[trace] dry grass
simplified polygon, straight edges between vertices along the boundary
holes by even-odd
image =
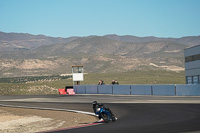
[[[121,85],[128,84],[185,84],[185,77],[184,72],[176,73],[178,72],[166,71],[130,71],[132,72],[116,73],[93,73],[85,74],[84,77],[84,81],[80,83],[82,84],[80,85],[96,85],[100,79],[104,81],[106,85],[107,84],[110,84],[113,79],[118,81]],[[69,86],[73,85],[72,79],[61,79],[63,80],[47,81],[42,82],[24,83],[0,83],[0,95],[34,95],[53,94],[58,94],[57,90],[60,88],[65,88],[65,86]]]

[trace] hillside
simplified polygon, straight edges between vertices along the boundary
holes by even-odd
[[[127,35],[123,36],[119,36],[114,34],[110,35],[106,35],[105,37],[107,37],[107,38],[123,42],[142,42],[157,41],[170,41],[178,43],[183,44],[189,47],[193,46],[198,45],[200,44],[200,36],[190,36],[179,38],[160,38],[151,36],[149,37],[140,37]]]
[[[33,35],[25,33],[8,33],[0,32],[0,52],[3,51],[10,51],[22,49],[23,50],[31,50],[37,48],[41,46],[53,44],[60,43],[66,43],[71,41],[77,38],[78,37],[63,38],[59,38],[49,37],[42,35]]]
[[[0,32],[0,77],[28,76],[47,75],[66,73],[71,73],[71,65],[84,65],[86,73],[93,72],[103,73],[108,72],[125,72],[139,70],[166,70],[179,72],[184,70],[184,59],[183,50],[188,46],[196,45],[200,40],[199,36],[195,37],[173,38],[166,39],[166,38],[147,37],[123,36],[112,35],[100,36],[77,37],[63,38],[56,38],[39,35],[34,35],[19,33],[6,33]]]

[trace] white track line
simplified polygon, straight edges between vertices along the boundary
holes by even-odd
[[[94,113],[83,111],[76,110],[64,109],[50,108],[33,107],[22,106],[10,105],[0,104],[0,106],[5,107],[12,107],[19,108],[34,109],[47,110],[60,111],[64,111],[78,113],[90,115],[94,116],[98,116],[94,114],[96,113]]]

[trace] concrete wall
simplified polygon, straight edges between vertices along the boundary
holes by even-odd
[[[200,85],[176,85],[176,95],[179,96],[200,96]]]
[[[175,96],[175,85],[152,85],[153,94],[151,95],[162,95]]]
[[[152,90],[151,85],[131,85],[131,95],[152,95]]]
[[[98,94],[113,94],[113,86],[111,85],[99,85],[98,88]]]
[[[130,95],[131,94],[130,89],[130,85],[113,85],[113,94],[117,94],[126,95]]]
[[[200,96],[200,85],[189,85],[185,84],[187,85],[82,85],[74,86],[74,90],[76,94],[107,94],[124,95],[157,95],[176,96]]]

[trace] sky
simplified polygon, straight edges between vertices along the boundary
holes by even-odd
[[[108,34],[127,35],[132,35],[142,37],[148,36],[180,38],[186,36],[200,36],[200,0],[0,0],[0,31],[8,33],[12,32],[21,33],[27,33],[37,35],[41,34],[46,36],[59,37],[84,36],[96,35],[103,36]]]

